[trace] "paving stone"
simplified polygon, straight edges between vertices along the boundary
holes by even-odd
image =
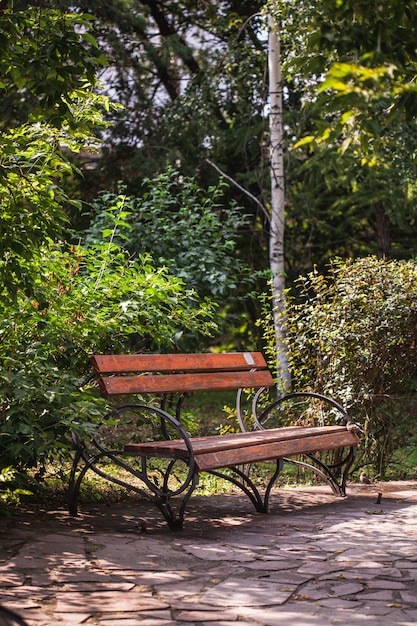
[[[338,577],[343,578],[347,580],[354,580],[360,582],[375,580],[375,570],[361,570],[356,568],[351,570],[345,569],[341,571],[336,574]]]
[[[279,571],[283,569],[287,570],[291,568],[291,569],[295,569],[301,566],[302,561],[295,561],[291,563],[287,563],[285,560],[281,561],[272,561],[264,560],[266,561],[257,560],[252,562],[245,565],[246,570],[247,569],[265,571]]]
[[[263,553],[262,555],[258,555],[257,559],[262,561],[269,562],[267,561],[283,562],[288,561],[289,557],[287,552],[282,550],[271,550],[267,552],[269,553]]]
[[[363,560],[361,561],[359,560],[353,563],[351,561],[349,565],[357,570],[360,569],[370,569],[377,570],[379,575],[392,576],[401,576],[401,572],[396,568],[381,562]]]
[[[279,569],[292,570],[296,570],[304,565],[307,559],[298,558],[298,560],[287,558],[280,561],[275,561],[276,567]],[[269,560],[264,560],[266,561],[261,561],[263,563],[268,564]],[[247,567],[251,567],[250,564],[244,566]],[[267,564],[264,568],[268,568]],[[256,561],[258,564],[260,561]]]
[[[43,568],[63,566],[67,568],[83,569],[90,564],[85,557],[84,546],[83,542],[77,537],[75,542],[68,542],[68,538],[65,537],[66,541],[57,542],[56,537],[52,537],[53,540],[51,544],[42,541],[30,543],[24,546],[16,556],[12,557],[9,561],[9,565],[14,568],[23,570],[34,569],[38,570]]]
[[[234,620],[230,621],[231,620],[219,620],[221,621],[216,621],[216,626],[236,626],[236,625]],[[239,619],[239,626],[255,626],[257,625],[252,622],[248,623],[250,622],[243,621]],[[203,622],[199,625],[202,626],[212,626],[212,622]],[[189,626],[186,621],[184,625]]]
[[[245,563],[244,565],[240,565],[235,563],[230,564],[223,562],[219,565],[213,566],[211,562],[210,565],[206,570],[195,569],[193,572],[189,572],[189,575],[193,575],[198,577],[203,575],[213,577],[218,577],[222,580],[228,576],[234,575],[235,576],[245,571],[250,563]]]
[[[193,611],[185,611],[181,612],[177,615],[177,619],[181,621],[198,623],[203,622],[214,622],[217,624],[222,621],[234,622],[238,619],[236,615],[230,614],[226,612],[206,611],[202,611],[197,610]]]
[[[161,619],[149,617],[150,618],[143,618],[141,614],[136,617],[128,617],[120,616],[118,617],[114,615],[108,619],[101,617],[95,624],[101,624],[104,626],[176,626],[177,622],[170,619]]]
[[[316,600],[332,597],[351,596],[359,594],[363,591],[364,587],[362,584],[351,582],[324,580],[326,581],[313,581],[303,586],[297,594],[297,596],[303,599]]]
[[[261,624],[265,626],[323,626],[323,623],[327,625],[332,622],[322,620],[324,615],[320,615],[320,610],[317,606],[312,608],[310,604],[306,604],[297,603],[296,605],[286,605],[273,608],[245,607],[244,609],[240,608],[233,609],[239,617],[246,619],[251,619],[257,624]],[[238,625],[241,623],[239,618]]]
[[[405,583],[396,581],[392,581],[384,579],[385,580],[371,580],[367,581],[366,585],[368,589],[375,589],[379,588],[386,589],[399,590],[406,589]]]
[[[388,614],[397,615],[400,613],[401,606],[393,607],[392,604],[394,603],[385,603],[378,600],[369,600],[362,605],[361,609],[356,612],[356,617],[359,617],[360,615],[369,616],[367,615],[379,616],[390,615]],[[393,618],[391,624],[397,624],[398,622]]]
[[[354,611],[358,609],[358,608],[362,606],[361,602],[357,600],[348,600],[338,597],[340,598],[325,598],[316,600],[316,604],[321,606],[330,608],[335,609],[341,609]]]
[[[366,602],[374,600],[378,600],[378,601],[390,603],[394,603],[396,599],[396,593],[391,590],[384,590],[371,593],[366,592],[359,595],[360,600],[366,603]]]
[[[160,541],[156,541],[151,539],[140,537],[123,541],[119,540],[112,542],[110,540],[108,545],[93,552],[98,565],[109,570],[125,570],[127,562],[132,570],[143,571],[165,571],[171,569],[191,569],[195,562],[195,556],[187,554],[174,545]]]
[[[206,583],[206,579],[188,581],[185,583],[179,583],[175,585],[167,585],[163,586],[155,585],[154,588],[163,599],[167,602],[172,602],[172,600],[185,598],[188,596],[193,596],[202,592]]]
[[[312,575],[319,575],[331,572],[343,572],[343,565],[339,563],[332,561],[325,561],[323,562],[308,562],[298,568],[297,572]]]
[[[83,583],[107,583],[109,580],[109,575],[105,573],[88,570],[79,570],[75,568],[68,569],[58,568],[48,573],[42,572],[32,572],[31,577],[32,583],[39,586],[43,586],[60,583],[73,583],[76,585]]]
[[[0,576],[1,586],[4,587],[8,586],[13,587],[22,585],[24,582],[24,575],[20,573],[4,572],[0,567]]]
[[[404,613],[407,617],[409,619],[414,620],[413,622],[414,624],[417,623],[417,608],[413,610],[409,610],[408,608],[405,608]]]
[[[28,626],[53,626],[58,623],[56,616],[49,615],[44,612],[39,608],[20,608],[12,606],[8,604],[3,606],[7,608],[14,611],[17,615],[23,619]],[[75,621],[70,623],[76,623]]]
[[[189,579],[194,576],[192,571],[188,570],[172,571],[145,571],[141,572],[134,570],[119,570],[115,571],[111,570],[114,578],[118,580],[123,580],[130,581],[137,585],[151,585],[168,583],[181,581]],[[104,574],[105,577],[108,581],[109,574]]]
[[[153,609],[160,609],[167,608],[168,604],[153,598],[152,596],[138,593],[114,592],[80,593],[65,594],[60,592],[57,596],[56,611],[60,613],[86,612],[86,608],[91,613],[97,613],[143,611]]]
[[[232,538],[227,542],[230,546],[234,548],[248,550],[246,549],[251,548],[263,553],[269,552],[269,544],[276,542],[276,536],[264,534],[265,535],[259,535],[252,533],[239,533],[239,539]]]
[[[414,589],[413,592],[407,591],[400,591],[400,596],[403,601],[404,602],[417,605],[417,589]]]
[[[27,599],[30,600],[37,600],[38,602],[44,600],[49,596],[51,592],[47,588],[43,587],[37,587],[30,585],[21,585],[23,586],[13,587],[14,588],[7,587],[4,589],[0,590],[0,599],[3,598],[12,597],[21,599],[23,601]]]
[[[129,591],[135,587],[135,583],[115,582],[105,582],[99,581],[86,582],[80,581],[79,583],[67,584],[60,589],[60,593],[74,593],[106,591]]]
[[[193,546],[189,545],[185,546],[185,551],[190,554],[205,561],[225,561],[250,562],[256,560],[256,554],[250,550],[239,549],[226,545],[214,545],[210,543],[203,545],[199,545],[197,544]]]
[[[266,606],[282,604],[290,597],[297,587],[288,588],[288,586],[285,591],[278,588],[276,584],[255,579],[230,578],[214,587],[202,595],[202,601],[213,605],[232,606]]]
[[[151,626],[167,626],[176,623],[172,620],[171,611],[167,609],[168,610],[157,610],[149,612],[142,612],[133,614],[131,613],[116,613],[103,615],[94,619],[104,626],[112,626],[120,623],[124,626],[128,626],[129,622],[136,625],[140,622],[140,624],[148,624]]]
[[[205,611],[207,612],[212,611],[217,612],[219,609],[219,607],[215,605],[204,604],[200,599],[194,601],[186,600],[174,600],[170,605],[172,610],[179,611],[194,611],[198,609],[200,611]],[[227,609],[228,611],[231,609]]]
[[[308,575],[302,574],[297,573],[292,570],[287,571],[283,570],[283,571],[263,573],[259,573],[256,577],[260,580],[264,580],[265,582],[269,582],[283,586],[297,586],[307,582],[312,578]],[[251,578],[255,572],[251,572]]]
[[[6,596],[8,595],[0,594],[0,605],[13,611],[17,611],[19,612],[23,610],[40,609],[40,604],[37,600],[23,599],[18,599],[13,595]]]
[[[170,533],[147,503],[139,501],[114,504],[111,510],[100,504],[72,521],[64,511],[20,515],[9,527],[0,518],[0,529],[7,533],[7,541],[0,541],[0,593],[9,606],[30,615],[29,626],[69,626],[81,624],[88,626],[187,626],[194,624],[201,626],[305,626],[408,625],[417,623],[417,556],[416,551],[417,519],[417,482],[401,485],[401,490],[409,492],[406,499],[395,493],[396,485],[377,486],[384,493],[381,508],[375,505],[375,492],[353,486],[348,499],[336,499],[323,487],[277,491],[271,515],[247,514],[248,504],[243,496],[229,494],[193,500],[182,533]],[[136,533],[137,520],[143,515],[148,524],[148,533]]]
[[[54,617],[57,621],[61,621],[65,626],[69,626],[86,623],[88,619],[91,615],[88,613],[62,613],[62,614],[55,612]]]
[[[396,561],[395,564],[396,568],[401,569],[417,569],[417,561],[405,560],[403,561]]]
[[[166,609],[159,610],[145,611],[141,611],[140,615],[141,615],[142,618],[157,619],[162,620],[170,620],[172,617],[172,612],[170,608]]]

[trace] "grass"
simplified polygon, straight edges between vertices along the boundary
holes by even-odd
[[[221,429],[227,428],[228,424],[232,422],[231,416],[228,408],[235,409],[236,395],[235,391],[226,391],[221,393],[211,392],[200,392],[187,398],[185,403],[183,412],[187,420],[190,416],[193,424],[197,426],[195,434],[203,436],[216,434]]]

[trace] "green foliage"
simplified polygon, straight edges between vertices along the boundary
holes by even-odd
[[[111,60],[108,85],[113,95],[124,107],[114,119],[115,124],[107,135],[113,148],[102,153],[101,167],[91,177],[96,184],[98,178],[101,188],[108,188],[107,179],[122,179],[129,183],[129,193],[138,193],[138,182],[161,171],[166,161],[182,160],[186,174],[196,174],[209,181],[213,180],[212,171],[200,165],[208,155],[231,175],[238,171],[238,179],[259,163],[260,139],[263,131],[264,87],[264,55],[265,40],[258,11],[262,3],[254,0],[245,3],[225,2],[218,4],[184,1],[164,3],[132,2],[120,0],[104,3],[97,0],[78,0],[75,4],[80,10],[94,13],[97,38]],[[255,193],[260,189],[252,177]]]
[[[390,129],[413,118],[413,113],[405,104],[407,95],[415,94],[417,90],[414,80],[414,71],[409,83],[395,65],[389,64],[372,68],[358,64],[341,62],[332,64],[318,90],[318,94],[322,94],[315,107],[327,115],[328,124],[318,121],[316,135],[306,136],[295,144],[295,148],[314,142],[330,144],[335,141],[340,142],[340,153],[344,153],[351,147],[355,155],[361,159],[361,163],[373,167],[379,164],[380,154]]]
[[[385,261],[370,257],[352,261],[334,260],[327,277],[315,272],[300,280],[295,294],[288,297],[288,336],[291,366],[295,390],[314,390],[340,401],[365,431],[366,442],[363,461],[373,466],[375,473],[383,476],[394,450],[416,435],[414,414],[417,401],[416,395],[417,295],[415,288],[417,277],[417,265],[413,262]]]
[[[242,302],[250,297],[249,291],[253,286],[253,278],[248,267],[241,259],[238,244],[242,231],[247,225],[248,219],[242,208],[227,199],[227,185],[222,181],[205,189],[198,185],[194,178],[182,176],[177,170],[167,166],[166,171],[152,179],[146,179],[143,183],[143,195],[139,197],[127,196],[123,193],[115,194],[105,192],[92,202],[93,219],[84,236],[87,243],[94,242],[111,231],[113,219],[120,225],[116,237],[134,255],[151,254],[157,267],[166,267],[171,274],[182,280],[187,287],[196,291],[200,298],[207,298],[219,304],[218,319],[223,331],[228,332],[237,322],[242,325]],[[238,298],[241,305],[235,306]]]
[[[19,503],[22,496],[29,496],[32,492],[27,489],[15,485],[16,477],[16,473],[12,466],[4,468],[0,467],[0,514],[7,505]]]
[[[70,246],[57,241],[66,221],[65,204],[77,204],[64,189],[64,179],[77,171],[70,157],[82,150],[94,150],[98,145],[94,133],[104,126],[102,112],[111,108],[107,98],[95,94],[97,69],[104,64],[89,30],[90,17],[33,7],[23,11],[2,10],[0,16],[2,56],[0,66],[0,124],[3,129],[0,145],[0,448],[0,467],[28,468],[37,466],[41,472],[45,462],[69,450],[69,431],[88,432],[94,427],[89,425],[102,410],[102,404],[88,390],[80,391],[90,353],[111,351],[172,350],[186,337],[189,346],[203,334],[214,332],[213,309],[208,301],[199,302],[195,292],[170,275],[165,267],[155,268],[149,256],[143,253],[134,257],[120,245],[116,231],[126,227],[127,213],[117,206],[115,214],[110,211],[106,230],[87,245]]]
[[[274,8],[281,25],[286,144],[316,133],[319,137],[329,128],[334,140],[317,144],[313,159],[308,144],[286,155],[286,271],[289,281],[317,263],[322,267],[332,257],[377,253],[375,203],[381,201],[392,227],[392,256],[407,258],[415,254],[415,239],[408,234],[415,224],[415,99],[413,78],[415,73],[416,2],[372,2],[317,0],[301,3],[292,0],[266,3]],[[69,7],[95,14],[94,31],[101,48],[107,52],[112,66],[102,73],[110,94],[125,107],[107,117],[115,124],[103,133],[105,144],[96,159],[79,159],[85,178],[76,182],[85,201],[89,201],[103,189],[116,190],[118,179],[126,182],[128,195],[141,194],[142,179],[162,171],[166,163],[181,159],[182,171],[207,187],[217,179],[217,171],[205,162],[207,157],[268,207],[269,191],[267,117],[265,73],[266,47],[265,22],[259,12],[266,4],[254,1],[238,3],[227,0],[215,4],[183,1],[169,3],[85,0],[49,2],[47,6]],[[267,268],[267,225],[256,215],[238,248],[255,270]],[[257,207],[233,185],[227,194],[254,215]],[[329,87],[319,93],[328,70],[333,85],[344,83],[341,92]],[[84,53],[94,56],[98,49],[84,40]],[[345,72],[341,79],[334,72]]]
[[[47,123],[58,128],[67,123],[74,129],[78,124],[76,113],[77,109],[77,92],[84,89],[86,85],[93,86],[97,83],[96,74],[98,69],[107,63],[91,33],[91,16],[74,13],[65,13],[60,10],[32,6],[19,10],[8,9],[0,13],[0,48],[1,52],[0,65],[0,128],[18,125],[26,121]]]
[[[415,157],[417,143],[415,83],[416,53],[415,47],[417,6],[415,2],[399,3],[394,1],[372,2],[321,0],[304,5],[299,17],[295,17],[287,10],[283,18],[284,30],[289,24],[294,34],[285,63],[291,86],[299,93],[300,109],[293,135],[297,137],[292,155],[299,164],[298,170],[287,183],[288,195],[294,207],[289,216],[288,245],[301,252],[305,267],[319,264],[324,271],[324,263],[334,256],[356,256],[368,253],[407,259],[415,254],[414,240],[408,235],[415,225],[416,211]]]
[[[31,291],[33,277],[26,262],[46,240],[61,233],[67,220],[63,204],[71,202],[78,207],[77,202],[70,199],[62,186],[63,178],[75,170],[68,157],[63,151],[62,146],[65,142],[66,149],[76,153],[87,147],[93,148],[92,128],[98,123],[98,99],[85,92],[80,92],[78,100],[78,111],[73,114],[81,121],[78,129],[72,133],[64,124],[60,129],[44,124],[25,124],[3,132],[0,139],[0,278],[3,288],[0,295],[15,295],[17,290],[22,288]]]
[[[95,72],[103,64],[99,55],[92,56],[84,50],[84,42],[92,40],[86,17],[33,7],[21,12],[6,11],[0,14],[0,45],[2,52],[0,67],[0,194],[0,278],[2,297],[15,297],[20,288],[30,293],[34,280],[33,269],[27,262],[37,254],[36,250],[50,238],[61,234],[66,220],[65,203],[78,203],[70,198],[63,187],[64,178],[77,171],[70,159],[70,155],[85,150],[95,150],[98,144],[94,134],[100,128],[104,128],[103,111],[111,108],[107,97],[93,94],[93,87],[96,83]]]
[[[82,433],[89,430],[88,423],[103,412],[103,405],[87,390],[80,393],[80,386],[86,375],[88,359],[91,354],[116,351],[173,350],[185,333],[188,339],[213,332],[212,309],[208,302],[198,303],[195,292],[185,288],[181,281],[170,276],[165,268],[155,269],[150,258],[146,256],[134,259],[114,242],[111,235],[105,240],[88,247],[74,246],[66,250],[64,243],[42,250],[31,262],[30,272],[37,276],[31,297],[18,291],[16,305],[2,304],[0,320],[0,447],[2,451],[0,466],[28,467],[44,463],[69,447],[68,433],[73,429]]]

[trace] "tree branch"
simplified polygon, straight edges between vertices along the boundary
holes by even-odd
[[[270,223],[270,214],[266,208],[254,195],[244,188],[235,180],[222,171],[218,166],[208,159],[207,158],[204,160],[220,174],[256,203],[259,208],[266,219],[268,224]]]

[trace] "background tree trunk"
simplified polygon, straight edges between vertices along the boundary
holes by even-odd
[[[383,201],[379,200],[375,206],[376,230],[378,249],[378,258],[389,258],[391,246],[391,225],[388,217],[386,213]]]
[[[269,49],[268,54],[270,115],[269,113],[271,174],[271,219],[270,223],[269,252],[270,266],[272,274],[272,300],[276,341],[278,392],[282,394],[290,389],[291,382],[288,364],[288,355],[286,341],[285,305],[284,300],[285,279],[284,262],[284,208],[285,196],[283,146],[283,125],[282,84],[280,54],[280,36],[278,24],[273,17],[269,15]]]

